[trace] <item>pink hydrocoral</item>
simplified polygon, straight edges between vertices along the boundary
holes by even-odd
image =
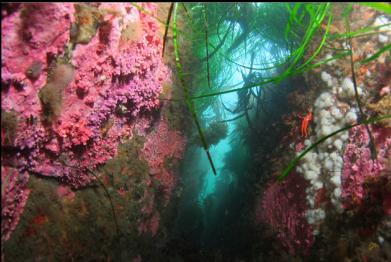
[[[346,147],[344,155],[344,162],[342,180],[342,196],[344,200],[344,208],[351,208],[362,204],[363,199],[367,192],[366,190],[365,183],[370,179],[379,177],[386,170],[386,161],[391,155],[391,144],[390,129],[382,128],[372,128],[372,132],[377,145],[377,158],[372,161],[370,148],[368,147],[369,141],[369,137],[365,126],[360,126],[353,128],[350,132],[349,143]],[[385,172],[391,172],[389,170]]]
[[[70,91],[83,90],[86,105],[90,107],[94,96],[96,98],[93,104],[93,109],[89,117],[90,126],[100,126],[115,110],[119,105],[126,109],[126,113],[130,114],[135,117],[142,111],[148,111],[159,106],[158,97],[162,89],[162,84],[170,80],[170,72],[161,59],[161,41],[151,43],[147,40],[149,35],[155,37],[157,24],[150,16],[140,16],[136,8],[129,4],[114,5],[110,3],[100,5],[101,9],[108,8],[115,9],[124,16],[112,18],[111,16],[105,18],[107,24],[110,29],[106,38],[110,42],[106,46],[101,40],[98,35],[93,38],[88,45],[79,45],[75,48],[73,59],[74,63],[79,69],[76,74],[76,79]],[[126,27],[129,22],[143,24],[141,36],[138,40],[124,43],[121,40],[121,33]],[[155,8],[151,7],[151,11],[155,12]]]
[[[43,128],[39,120],[33,125],[27,125],[23,119],[16,138],[16,147],[25,153],[17,155],[17,164],[23,170],[33,171],[42,175],[56,177],[66,186],[60,187],[58,193],[61,195],[68,194],[71,198],[72,192],[69,188],[76,189],[87,186],[95,180],[89,170],[105,162],[117,154],[117,147],[121,140],[131,137],[134,128],[140,129],[143,134],[151,125],[152,118],[142,117],[140,113],[158,108],[159,104],[158,97],[162,89],[162,83],[170,81],[171,74],[161,59],[161,39],[157,36],[158,24],[149,16],[141,15],[137,9],[130,4],[112,4],[106,3],[100,5],[99,9],[112,8],[120,12],[122,17],[108,14],[104,19],[108,29],[105,42],[100,41],[100,32],[92,38],[88,44],[78,45],[74,49],[71,62],[76,68],[74,81],[64,90],[62,111],[57,122],[51,128]],[[164,168],[164,159],[168,157],[179,158],[184,146],[183,138],[178,134],[168,130],[167,123],[160,125],[157,134],[153,134],[150,140],[157,145],[157,153],[151,155],[152,168],[161,170],[154,177],[161,181],[163,197],[168,200],[175,184],[175,176]],[[13,108],[25,117],[38,116],[40,109],[37,93],[46,82],[43,74],[31,85],[27,85],[23,91],[16,91],[13,87],[2,93],[2,106],[6,109]],[[143,218],[139,222],[140,233],[149,232],[155,235],[159,227],[160,216],[155,207],[154,195],[149,194],[145,200],[148,204],[142,210]],[[120,42],[121,33],[128,20],[137,21],[142,24],[140,38],[128,43]],[[24,70],[13,73],[7,68],[6,79],[23,79]],[[59,4],[43,7],[51,9],[55,17],[62,13],[64,7]],[[50,51],[42,48],[42,55],[33,56],[34,60],[46,61],[46,52],[59,53],[51,47]],[[7,46],[7,52],[4,58],[8,65],[10,57],[21,55]],[[142,5],[151,12],[156,12],[156,4]],[[34,40],[39,40],[42,34],[36,34]],[[9,26],[16,21],[9,18]],[[152,186],[151,178],[148,178],[148,186]],[[73,7],[68,12],[72,18]],[[31,12],[41,13],[35,9],[31,9]],[[168,136],[162,141],[159,136]],[[107,129],[107,123],[113,124]],[[54,28],[61,31],[54,23]],[[63,24],[62,19],[57,20]],[[48,68],[46,64],[42,68]],[[77,116],[74,112],[80,112]],[[26,57],[30,58],[31,53]]]
[[[21,154],[21,152],[18,152],[15,159],[10,159],[4,158],[5,162],[8,161],[16,161],[21,172],[28,170],[32,167],[36,166],[38,164],[37,160],[40,155],[40,150],[43,146],[47,139],[48,135],[44,128],[36,125],[28,126],[23,122],[18,125],[18,130],[24,130],[21,132],[17,132],[17,136],[15,142],[16,147],[20,149],[20,151],[28,152],[28,154]]]
[[[1,166],[1,171],[2,197],[1,204],[2,202],[1,231],[1,242],[2,244],[9,239],[10,235],[15,229],[23,212],[25,204],[27,202],[30,191],[27,186],[29,178],[28,172],[20,173],[15,169]]]
[[[74,170],[71,172],[65,173],[61,176],[60,181],[65,184],[69,185],[71,188],[75,189],[79,189],[87,186],[91,184],[91,182],[95,181],[95,177],[91,175],[85,170],[81,169],[80,171],[78,170]]]
[[[46,63],[48,54],[60,54],[69,38],[69,33],[70,23],[72,18],[73,4],[69,3],[56,4],[48,3],[26,3],[21,5],[17,11],[2,19],[1,24],[2,28],[1,32],[2,36],[1,46],[2,68],[1,77],[3,83],[9,83],[10,87],[8,91],[1,94],[2,108],[8,110],[12,109],[18,112],[27,118],[31,115],[38,116],[40,108],[40,104],[37,94],[39,88],[43,86],[46,80],[45,74],[41,73],[38,79],[33,81],[26,77],[25,73],[34,62],[41,62],[43,70],[49,66]]]
[[[156,130],[154,134],[149,135],[146,143],[145,143],[143,152],[147,161],[148,161],[152,175],[162,183],[162,187],[164,195],[168,201],[171,195],[176,183],[176,178],[173,174],[168,171],[164,165],[164,161],[169,157],[173,159],[180,159],[183,153],[185,142],[184,138],[179,132],[175,131],[170,131],[166,120],[161,120],[157,130]]]
[[[84,119],[80,119],[79,121],[75,122],[66,122],[61,125],[57,128],[57,132],[59,135],[63,140],[63,146],[66,148],[70,148],[74,146],[77,146],[81,145],[85,146],[91,137],[92,136],[92,132],[87,126],[86,120]]]
[[[290,254],[293,255],[300,251],[306,255],[314,242],[311,226],[307,222],[305,214],[307,208],[306,201],[306,195],[305,190],[306,186],[306,182],[304,178],[295,174],[292,174],[287,177],[285,181],[281,183],[276,181],[270,183],[265,192],[260,203],[258,204],[256,212],[256,221],[259,223],[263,223],[267,224],[277,233],[277,237]]]
[[[160,185],[158,197],[164,199],[167,205],[176,184],[176,177],[169,168],[165,166],[165,160],[170,157],[172,160],[181,158],[183,153],[185,142],[183,136],[178,132],[169,130],[166,120],[161,119],[155,132],[147,136],[147,140],[144,145],[143,154],[144,158],[148,161],[151,176],[159,181]],[[144,218],[140,219],[138,229],[140,234],[141,233],[151,232],[153,236],[157,233],[159,226],[160,216],[158,212],[154,211],[154,199],[155,197],[146,191],[143,201],[148,200],[141,210]],[[152,186],[152,181],[150,177],[145,182],[148,187]]]
[[[15,159],[6,159],[7,162],[15,162],[21,171],[27,170],[37,172],[45,176],[55,176],[75,189],[87,185],[89,181],[93,181],[88,169],[104,163],[115,155],[121,139],[130,137],[135,126],[139,126],[140,112],[155,109],[159,106],[158,98],[164,82],[170,82],[171,73],[163,63],[161,56],[161,41],[158,35],[158,24],[152,17],[141,15],[138,9],[128,3],[119,4],[103,3],[97,8],[102,11],[103,21],[96,34],[87,44],[77,44],[72,52],[71,62],[75,69],[75,79],[64,89],[62,108],[58,121],[48,128],[43,126],[39,119],[32,125],[25,124],[31,115],[36,118],[40,115],[41,107],[37,94],[39,90],[46,83],[47,55],[64,53],[64,47],[69,40],[70,22],[74,21],[74,7],[72,3],[44,4],[22,4],[20,9],[2,19],[2,60],[4,64],[2,68],[2,82],[11,83],[11,87],[2,91],[2,109],[16,111],[20,123],[15,141],[17,150],[24,152],[18,154]],[[36,80],[25,79],[25,71],[33,61],[39,61],[43,64],[41,76]],[[120,37],[128,25],[133,23],[141,25],[139,34],[130,41]],[[156,15],[156,4],[142,4],[143,8]],[[19,33],[24,30],[31,33],[31,40],[22,39]],[[24,87],[13,88],[14,80],[25,81]],[[109,122],[114,124],[103,133],[104,126]],[[143,126],[149,126],[153,118],[149,118]],[[106,10],[116,11],[116,15]],[[75,112],[81,112],[78,116],[74,116]]]
[[[118,144],[131,137],[135,128],[151,142],[157,145],[157,153],[150,154],[151,168],[160,172],[154,173],[155,179],[160,180],[163,198],[169,199],[176,181],[175,176],[164,167],[164,159],[169,157],[180,158],[185,144],[181,135],[167,129],[167,122],[159,126],[159,134],[168,138],[160,141],[160,135],[153,133],[149,140],[146,130],[151,128],[153,119],[148,112],[156,109],[160,106],[158,98],[162,90],[162,84],[171,81],[171,71],[164,65],[161,54],[162,42],[158,32],[159,26],[153,16],[157,17],[157,5],[152,3],[144,3],[140,5],[152,15],[145,15],[130,3],[102,3],[97,8],[102,11],[103,18],[95,36],[86,44],[76,44],[71,53],[70,62],[75,68],[74,79],[63,91],[61,114],[51,126],[43,126],[39,118],[42,109],[37,93],[46,84],[48,67],[47,61],[66,53],[64,49],[69,41],[71,22],[74,22],[74,3],[21,4],[28,12],[22,16],[21,8],[2,19],[2,82],[11,85],[3,90],[1,107],[7,111],[15,110],[19,121],[15,141],[16,156],[4,155],[4,163],[10,163],[18,167],[18,171],[22,174],[26,171],[57,178],[64,186],[77,189],[90,185],[96,180],[90,171],[116,155]],[[159,214],[155,207],[154,197],[150,197],[151,204],[142,212],[147,218],[141,222],[145,230],[155,234],[159,226]],[[42,69],[37,79],[31,80],[25,76],[26,69],[35,61],[42,63]],[[137,35],[129,40],[120,36],[131,23],[137,23],[140,29]],[[20,32],[24,30],[32,33],[28,41],[21,39]],[[148,177],[148,185],[152,188],[152,179]],[[14,84],[24,81],[23,87]],[[65,188],[61,188],[58,193],[63,194]],[[77,117],[74,112],[79,112]]]

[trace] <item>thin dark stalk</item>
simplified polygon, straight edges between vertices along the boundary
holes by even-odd
[[[171,3],[170,6],[168,15],[165,27],[165,31],[163,41],[162,58],[164,55],[165,47],[166,45],[167,37],[169,26],[169,24],[170,22],[173,9],[174,3]]]
[[[207,73],[208,87],[211,88],[210,79],[210,70],[209,59],[208,42],[208,23],[207,12],[207,8],[205,4],[204,7],[204,18],[205,36],[205,42],[206,56],[207,62],[206,60],[207,66]]]
[[[355,98],[357,103],[360,115],[360,119],[362,120],[366,120],[367,119],[364,114],[362,107],[361,101],[358,94],[357,88],[357,84],[355,74],[353,58],[352,38],[351,36],[347,39],[349,39],[350,55],[350,62],[352,74],[352,79],[354,87],[355,94]],[[368,124],[364,124],[366,129],[369,136],[369,147],[371,152],[371,156],[372,160],[376,159],[377,158],[377,154],[373,135],[369,128]],[[348,17],[346,17],[346,24],[348,32],[349,35],[350,33],[350,24],[348,20]]]
[[[224,44],[227,37],[230,32],[231,28],[231,26],[226,32],[223,38],[215,48],[214,46],[214,50],[210,54],[210,56],[206,56],[206,57],[199,60],[202,62],[208,60],[206,59],[211,59],[220,49],[223,45]]]
[[[186,85],[185,81],[183,77],[183,70],[182,65],[180,61],[180,57],[177,36],[177,3],[175,3],[174,6],[173,31],[173,39],[175,54],[176,65],[178,72],[178,76],[184,92],[185,101],[191,113],[196,125],[200,138],[209,161],[212,168],[213,174],[216,175],[216,170],[212,159],[209,150],[208,146],[197,115],[195,108],[194,103],[190,96],[190,93]]]
[[[96,178],[98,182],[102,187],[106,194],[109,200],[111,207],[114,220],[116,229],[117,236],[119,233],[119,228],[117,220],[116,214],[112,200],[111,196],[103,182],[99,179],[99,178],[91,169],[87,168],[87,172],[88,171]]]
[[[224,109],[232,114],[235,114],[234,110],[231,109],[226,106],[224,102],[221,101],[221,103]]]
[[[102,187],[106,194],[109,200],[111,207],[114,220],[116,229],[117,236],[119,233],[119,229],[116,215],[114,207],[111,196],[108,191],[106,187],[96,174],[89,168],[87,166],[86,170],[90,173],[96,178],[98,182]],[[63,161],[60,162],[65,166],[73,169],[78,170],[79,168],[69,165]]]
[[[251,131],[255,131],[249,115],[248,110],[248,105],[246,105],[245,112],[246,119],[249,127]],[[253,51],[251,54],[251,63],[250,67],[252,68],[253,67],[254,57],[255,59],[255,54]],[[254,90],[250,89],[249,88],[250,93],[248,93],[248,97],[247,103],[251,103],[250,100],[252,91]],[[250,69],[249,75],[253,74],[252,73],[252,69]],[[241,72],[243,77],[244,78],[244,74],[245,73]],[[243,79],[245,83],[247,82],[246,79]],[[248,77],[249,79],[249,76]]]
[[[243,114],[237,116],[233,118],[225,120],[221,120],[217,122],[221,122],[221,123],[234,121],[244,116],[245,116],[244,112]]]
[[[245,113],[246,119],[248,124],[248,128],[249,127],[251,131],[255,131],[249,116],[248,111],[246,108]]]
[[[267,110],[266,104],[265,106],[266,102],[266,91],[264,91],[262,96],[260,97],[262,97],[262,101],[261,104],[263,113],[267,114],[271,113]]]
[[[259,91],[258,95],[256,95],[256,101],[257,105],[256,106],[256,112],[255,119],[257,120],[259,116],[259,109],[261,102],[262,93]],[[253,91],[252,88],[251,90]]]
[[[233,110],[227,107],[224,103],[225,102],[221,102],[221,105],[222,103],[224,109],[232,114],[236,114],[240,112],[240,111]],[[242,110],[248,110],[252,109],[251,105],[250,107],[246,107],[245,109]]]
[[[191,18],[187,9],[184,3],[182,2],[181,4],[183,9],[184,9],[185,12],[188,17]]]

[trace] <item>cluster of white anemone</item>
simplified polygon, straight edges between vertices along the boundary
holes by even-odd
[[[315,149],[306,154],[298,165],[297,170],[311,184],[306,190],[307,200],[309,208],[306,213],[306,217],[309,224],[315,225],[314,235],[318,233],[317,225],[326,218],[326,210],[321,206],[316,206],[316,194],[324,187],[330,200],[337,212],[342,212],[341,195],[341,180],[343,164],[343,158],[344,148],[348,139],[348,130],[337,134],[324,141]],[[354,124],[357,120],[357,108],[351,104],[355,99],[355,92],[352,80],[348,77],[341,80],[333,77],[328,73],[324,71],[321,74],[321,78],[328,87],[328,90],[320,94],[315,102],[313,111],[315,128],[311,136],[304,142],[306,147],[323,137],[342,128],[348,124]],[[357,87],[357,92],[359,96],[363,96],[363,91],[361,87]]]
[[[338,213],[343,211],[341,200],[342,190],[341,181],[343,165],[343,153],[349,136],[347,131],[343,131],[329,138],[305,155],[297,167],[297,172],[303,175],[310,185],[306,188],[306,196],[309,208],[306,213],[308,223],[314,225],[314,234],[317,234],[320,222],[326,218],[326,211],[322,205],[317,205],[316,200],[316,196],[321,189],[325,189],[327,195]],[[333,76],[329,73],[325,71],[321,71],[321,78],[328,88],[326,91],[319,95],[315,102],[313,110],[315,129],[310,137],[304,143],[306,147],[323,137],[344,127],[357,121],[357,115],[358,111],[355,103],[356,91],[352,79],[348,77],[341,77],[341,71],[336,69]],[[373,26],[380,26],[379,31],[383,31],[378,35],[378,40],[381,45],[387,43],[391,36],[391,25],[386,25],[391,22],[386,16],[382,15],[375,18]],[[361,98],[366,95],[362,86],[357,86],[357,95]],[[324,58],[332,60],[326,63],[329,67],[335,64],[332,54],[327,54]],[[343,42],[344,49],[349,47]],[[372,74],[368,70],[367,77]],[[367,54],[368,58],[372,54]]]
[[[376,18],[373,25],[373,26],[378,27],[376,26],[381,26],[380,30],[383,32],[378,35],[378,40],[379,42],[384,44],[389,42],[389,38],[391,35],[391,25],[386,25],[390,23],[390,20],[384,15],[382,15],[377,17]]]

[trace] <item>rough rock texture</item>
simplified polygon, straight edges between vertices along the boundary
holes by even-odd
[[[27,188],[27,184],[29,179],[29,175],[27,172],[23,173],[18,173],[15,169],[6,167],[1,167],[1,175],[2,199],[1,203],[2,207],[1,216],[1,242],[2,244],[10,238],[12,231],[14,231],[18,223],[23,212],[24,207],[26,203],[30,193],[30,189]]]
[[[39,115],[40,105],[37,93],[41,87],[45,84],[46,78],[46,74],[42,73],[35,79],[29,79],[24,73],[30,70],[34,63],[40,63],[44,73],[48,67],[47,60],[52,57],[62,52],[64,46],[69,40],[69,29],[73,11],[73,4],[68,3],[55,5],[48,3],[41,4],[37,3],[33,4],[22,5],[18,11],[2,19],[2,38],[1,45],[2,71],[1,75],[2,81],[2,88],[8,87],[6,92],[2,91],[2,109],[9,110],[13,109],[19,113],[21,117],[27,118],[31,115],[35,116]]]
[[[391,198],[390,175],[390,119],[370,125],[377,148],[377,159],[372,161],[368,141],[368,133],[363,125],[348,131],[342,132],[328,139],[309,152],[299,163],[296,172],[305,177],[310,183],[306,190],[308,207],[307,220],[319,235],[319,242],[314,245],[312,255],[315,260],[329,246],[331,260],[343,258],[348,260],[361,259],[369,261],[372,259],[358,254],[356,250],[351,257],[334,255],[337,241],[345,241],[353,235],[361,235],[361,230],[371,232],[359,241],[378,241],[381,250],[389,250],[389,242],[376,240],[373,235],[374,229],[390,215]],[[359,63],[386,46],[390,33],[385,30],[383,34],[375,34],[352,39],[352,59],[354,63],[354,72],[352,70],[350,57],[330,61],[304,74],[307,84],[310,88],[303,93],[293,92],[290,97],[291,103],[302,111],[309,109],[303,108],[304,104],[313,109],[314,120],[309,129],[310,139],[305,141],[299,138],[298,128],[300,124],[293,112],[283,118],[287,128],[287,134],[281,142],[285,145],[290,145],[292,157],[314,142],[340,128],[369,118],[390,115],[390,64],[389,55],[385,52],[369,64]],[[354,10],[349,18],[352,31],[376,25],[389,23],[388,18],[376,10],[358,5],[353,5]],[[345,22],[340,15],[335,15],[330,28],[330,33],[342,34],[346,32]],[[317,62],[333,57],[337,53],[325,48],[318,53]],[[355,96],[355,90],[352,78],[353,72],[356,80],[358,95],[361,101],[363,115],[359,110]],[[330,41],[332,48],[347,48],[346,39]],[[319,44],[316,39],[305,58],[309,59]],[[345,8],[337,4],[332,7],[337,14]],[[335,233],[336,227],[344,227],[336,236],[329,237]],[[355,250],[358,243],[352,241],[353,245],[351,250]],[[269,204],[268,209],[280,210]],[[273,229],[278,230],[280,225],[276,223]],[[347,217],[353,220],[346,223]]]
[[[295,174],[291,174],[285,181],[281,183],[277,181],[271,183],[266,189],[261,201],[257,207],[256,220],[259,223],[267,223],[276,233],[278,238],[291,255],[302,253],[307,254],[315,240],[312,233],[312,228],[307,222],[305,214],[307,209],[305,188],[308,185],[304,178]]]
[[[145,157],[148,162],[151,169],[150,174],[155,178],[159,180],[162,184],[161,186],[167,201],[170,199],[170,196],[176,184],[176,177],[171,175],[168,170],[170,169],[170,165],[174,161],[182,156],[185,143],[184,139],[178,132],[169,130],[167,121],[163,120],[162,119],[155,133],[149,136],[143,150]]]
[[[158,108],[159,104],[158,98],[164,82],[170,81],[170,73],[161,60],[161,42],[157,35],[157,23],[148,16],[141,14],[129,4],[119,5],[103,4],[98,7],[88,7],[101,15],[104,24],[88,43],[76,45],[70,62],[76,69],[71,81],[57,79],[67,74],[53,73],[46,83],[64,83],[65,90],[60,117],[51,128],[45,128],[42,142],[32,141],[35,135],[25,139],[18,134],[16,139],[21,147],[27,146],[36,153],[27,167],[20,158],[17,165],[21,170],[34,170],[44,175],[52,176],[54,170],[57,176],[68,176],[70,172],[61,167],[63,163],[54,157],[49,160],[44,148],[60,153],[66,158],[67,165],[83,169],[101,164],[114,155],[120,137],[131,135],[132,124],[141,112],[147,112]],[[27,70],[30,62],[41,61],[45,70],[49,65],[45,56],[49,53],[59,55],[69,39],[70,27],[70,18],[74,10],[72,4],[57,4],[31,5],[22,6],[22,11],[13,14],[2,21],[3,37],[2,45],[3,49],[2,58],[4,62],[2,77],[2,82],[11,82],[10,87],[2,93],[2,108],[7,111],[15,110],[22,119],[39,118],[43,112],[36,92],[45,85],[45,74],[41,74],[37,81],[26,79],[22,89],[15,87],[16,79]],[[126,42],[121,38],[121,34],[130,23],[138,23],[142,30],[138,39]],[[20,30],[30,31],[33,36],[26,44],[26,39],[17,36]],[[102,135],[102,127],[112,117],[114,124]],[[47,32],[39,33],[37,28],[51,28]],[[19,130],[26,129],[25,121],[21,121]],[[155,5],[146,5],[152,12],[156,11]],[[86,183],[71,185],[77,189]],[[12,59],[15,57],[27,58],[27,60]],[[55,99],[56,95],[51,95],[50,99]],[[53,44],[53,37],[58,44]],[[38,120],[37,126],[42,125]]]
[[[171,84],[171,72],[163,63],[161,56],[162,42],[157,21],[152,17],[143,13],[129,3],[76,4],[68,3],[60,4],[40,3],[16,5],[15,11],[2,18],[2,82],[1,103],[2,111],[16,116],[18,120],[5,127],[2,119],[2,134],[13,134],[2,140],[2,149],[6,150],[2,157],[2,166],[13,166],[14,172],[8,172],[12,182],[18,174],[34,174],[45,177],[53,177],[63,184],[57,194],[64,196],[72,196],[72,190],[79,189],[96,184],[96,178],[91,171],[95,170],[117,155],[119,145],[132,137],[135,130],[150,141],[145,150],[145,155],[154,170],[154,178],[161,181],[163,189],[161,197],[168,202],[176,181],[171,169],[164,166],[166,158],[177,159],[181,157],[184,145],[183,137],[179,132],[167,131],[167,124],[154,116],[162,109],[158,99],[164,84]],[[23,201],[18,202],[17,210],[9,211],[13,206],[7,206],[8,213],[16,213],[9,216],[11,220],[7,235],[14,229],[29,193],[25,193]],[[140,226],[147,229],[140,232],[152,231],[155,235],[159,225],[159,212],[153,208],[153,215],[148,223],[142,220]],[[150,13],[157,14],[157,4],[142,3],[141,6]],[[12,192],[14,184],[4,184],[5,192]],[[157,154],[150,152],[149,143],[154,143],[157,149]],[[158,131],[151,133],[156,126]],[[159,136],[168,136],[164,140]]]
[[[391,159],[391,130],[386,128],[377,127],[371,128],[377,145],[377,159],[373,160],[371,158],[371,153],[368,146],[369,140],[368,134],[364,126],[359,126],[352,129],[349,139],[349,143],[346,147],[344,155],[343,180],[342,184],[343,188],[342,195],[344,199],[344,208],[356,208],[363,204],[363,200],[368,194],[368,188],[367,183],[380,178],[382,176],[389,176],[387,167],[389,159]],[[389,213],[388,206],[390,201],[389,199],[389,194],[386,194],[384,200],[384,208],[385,213]]]

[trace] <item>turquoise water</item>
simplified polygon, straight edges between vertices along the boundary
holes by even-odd
[[[229,173],[225,173],[222,171],[224,167],[224,155],[232,149],[230,143],[231,135],[234,130],[234,123],[228,121],[228,136],[224,139],[223,139],[216,145],[210,147],[210,152],[213,157],[217,172],[217,175],[214,175],[210,167],[205,175],[203,187],[199,195],[199,200],[201,204],[204,204],[205,199],[210,195],[214,193],[216,188],[216,184],[222,181],[229,184],[233,182],[234,178],[234,175]],[[235,104],[237,101],[237,95],[234,93],[229,93],[231,94],[222,95],[222,101],[227,104]],[[203,156],[203,164],[205,160],[209,166],[205,153]],[[211,112],[207,112],[205,113],[214,114]],[[216,118],[216,116],[213,117]]]
[[[218,174],[214,175],[206,154],[202,147],[193,145],[188,146],[183,163],[183,173],[182,180],[184,192],[180,200],[179,215],[177,221],[177,230],[203,248],[207,249],[217,248],[227,250],[224,252],[230,252],[236,249],[245,248],[246,243],[251,240],[244,236],[240,244],[234,244],[241,236],[248,234],[243,229],[231,228],[231,226],[239,221],[242,214],[242,209],[250,193],[246,189],[249,185],[246,167],[249,163],[249,146],[241,139],[238,131],[248,129],[248,123],[245,117],[237,118],[242,112],[234,110],[240,106],[240,92],[232,92],[219,96],[216,103],[207,107],[200,116],[202,126],[207,127],[212,121],[224,121],[228,127],[228,135],[215,145],[208,147]],[[257,63],[261,64],[265,59],[272,59],[269,46],[265,43],[265,48],[255,54],[249,53],[244,54],[238,50],[233,53],[236,63],[247,66],[247,69],[227,62],[217,77],[217,82],[224,81],[225,85],[241,87],[255,80],[249,78],[253,73],[249,68],[256,67]],[[256,109],[256,100],[253,96],[248,103],[248,116],[250,120],[254,118]],[[261,97],[271,92],[257,88],[253,88],[254,95]],[[263,77],[272,75],[275,71],[269,70],[262,73]],[[241,27],[234,27],[239,31]]]
[[[58,8],[47,5],[2,5],[3,48],[6,52],[2,61],[5,73],[2,77],[2,136],[2,172],[6,174],[2,195],[6,195],[2,218],[8,232],[14,231],[5,249],[7,261],[28,261],[47,257],[51,261],[360,261],[391,261],[390,242],[389,191],[386,187],[389,177],[364,181],[363,203],[358,205],[355,196],[344,197],[350,178],[342,178],[340,191],[334,189],[335,172],[318,171],[325,190],[301,190],[289,183],[282,184],[280,191],[274,181],[295,156],[294,148],[305,140],[299,132],[301,120],[298,116],[318,107],[316,101],[323,92],[334,92],[336,108],[328,108],[308,125],[312,143],[316,140],[319,127],[336,112],[359,112],[360,95],[348,100],[340,89],[363,90],[363,111],[357,117],[358,121],[383,114],[380,109],[390,70],[386,54],[389,50],[389,5],[378,3],[370,7],[359,4],[303,3],[168,3],[155,6],[150,4],[79,5],[67,3]],[[318,160],[344,159],[344,170],[349,171],[349,158],[357,167],[361,155],[345,158],[348,151],[336,153],[317,145],[312,152]],[[355,205],[340,214],[333,209],[328,198],[341,191],[342,201]],[[315,197],[316,209],[325,210],[326,219],[310,225],[312,210],[304,208]],[[59,67],[71,72],[75,85],[55,88],[62,72]],[[12,211],[23,208],[21,193],[29,196],[23,215]],[[385,133],[384,125],[377,124],[366,129]],[[62,105],[61,122],[52,122],[57,116],[56,108]],[[172,71],[172,83],[163,83],[162,73],[167,80]],[[367,147],[360,141],[352,142],[361,150]],[[57,18],[57,26],[46,27],[49,21]],[[317,234],[313,246],[310,240],[314,227]],[[26,69],[13,63],[33,63]],[[7,191],[16,184],[25,190]],[[359,86],[346,85],[356,78]],[[181,133],[186,143],[180,137],[174,138],[173,132]],[[42,57],[35,52],[46,47]],[[170,132],[164,132],[167,120]],[[354,130],[348,141],[355,140]],[[90,39],[85,44],[78,37]],[[91,105],[99,94],[98,104]],[[84,118],[92,120],[86,127]],[[124,99],[122,91],[132,98]],[[171,70],[162,69],[164,62]],[[10,223],[19,224],[15,230]]]

